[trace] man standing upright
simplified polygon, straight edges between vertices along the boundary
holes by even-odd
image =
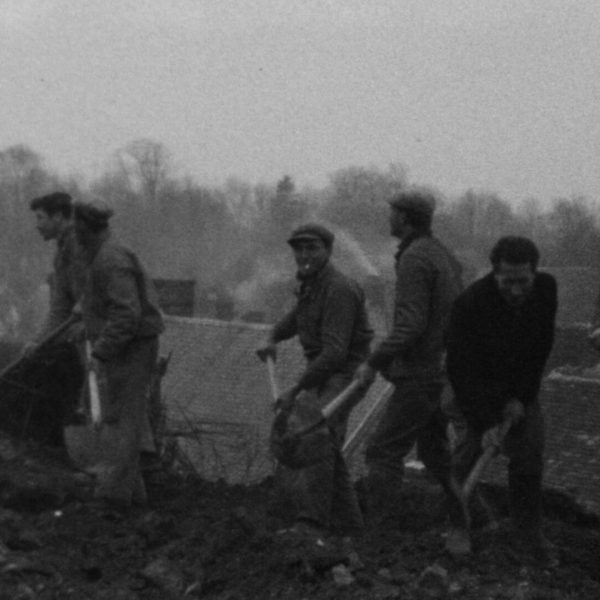
[[[537,398],[545,365],[552,347],[557,306],[557,284],[551,275],[537,271],[539,253],[532,240],[520,237],[504,237],[497,242],[490,254],[492,271],[475,282],[462,293],[454,305],[449,328],[447,361],[449,377],[455,393],[455,402],[467,426],[460,428],[453,455],[453,475],[461,485],[486,446],[499,444],[499,425],[508,418],[510,427],[502,445],[508,457],[509,499],[517,539],[527,552],[544,557],[548,546],[541,532],[541,504],[544,440],[543,415]],[[447,548],[453,555],[467,554],[472,550],[469,533],[461,511],[457,510],[450,516],[454,526],[447,539]]]
[[[88,360],[88,368],[96,372],[99,379],[104,382],[102,400],[102,433],[104,448],[96,482],[95,496],[98,500],[121,507],[145,503],[147,499],[140,468],[140,449],[149,430],[147,411],[147,396],[152,372],[157,360],[159,336],[165,328],[152,283],[135,254],[112,239],[108,224],[112,212],[101,200],[87,203],[76,203],[74,207],[76,234],[85,256],[86,279],[81,301],[82,313],[87,339],[91,345],[91,355]]]
[[[357,371],[356,378],[369,385],[378,371],[395,385],[393,395],[379,424],[367,445],[366,458],[368,473],[366,481],[369,504],[373,510],[396,510],[404,471],[404,459],[416,443],[419,458],[433,475],[448,489],[450,461],[445,424],[440,407],[440,398],[444,382],[443,365],[444,337],[452,303],[460,291],[460,265],[443,244],[432,235],[431,228],[436,199],[428,191],[417,188],[407,188],[390,199],[390,229],[393,236],[399,238],[400,242],[395,258],[396,281],[393,326],[391,331]]]
[[[297,267],[297,277],[300,283],[296,306],[274,326],[264,347],[257,351],[263,361],[269,355],[276,357],[276,343],[298,336],[308,364],[295,384],[281,395],[279,403],[282,410],[293,410],[301,419],[314,418],[325,405],[351,383],[355,369],[367,356],[373,334],[367,318],[364,292],[357,283],[340,272],[330,262],[334,236],[329,230],[319,224],[307,224],[295,229],[288,242],[293,251]],[[345,410],[333,416],[329,424],[333,434],[315,465],[300,469],[294,473],[293,493],[297,506],[297,525],[300,529],[306,525],[325,534],[335,529],[348,536],[362,531],[363,523],[357,500],[341,450],[349,411]],[[360,392],[354,399],[356,403],[362,397]]]
[[[50,309],[43,328],[36,336],[36,340],[40,340],[54,330],[71,316],[72,310],[80,298],[84,282],[84,269],[80,250],[76,238],[72,218],[72,199],[69,194],[62,192],[56,192],[35,198],[30,203],[30,208],[35,214],[37,230],[45,241],[56,240],[56,250],[53,261],[53,271],[50,277]],[[34,348],[35,344],[29,345],[29,351]]]

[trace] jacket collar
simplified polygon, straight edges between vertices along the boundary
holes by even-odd
[[[431,231],[421,231],[419,232],[413,232],[406,236],[399,242],[395,257],[397,259],[401,256],[412,243],[418,239],[424,237],[431,237],[432,235]]]

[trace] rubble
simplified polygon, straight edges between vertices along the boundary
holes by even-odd
[[[377,521],[367,514],[368,527],[364,537],[348,541],[334,536],[311,540],[289,534],[289,513],[274,500],[272,480],[248,486],[206,482],[195,476],[166,471],[149,477],[150,506],[133,509],[129,515],[110,515],[90,502],[90,478],[74,472],[62,455],[31,445],[12,448],[0,463],[0,497],[11,505],[0,507],[0,599],[65,600],[155,600],[193,598],[222,599],[248,598],[298,600],[305,598],[380,600],[454,598],[468,600],[522,598],[597,600],[600,595],[597,557],[600,553],[600,530],[597,521],[572,519],[559,504],[546,502],[545,533],[560,548],[561,562],[551,567],[520,563],[511,550],[512,531],[503,505],[493,501],[502,496],[496,489],[484,489],[499,520],[498,530],[479,529],[473,532],[473,555],[461,561],[454,560],[444,549],[447,522],[442,511],[425,509],[436,504],[440,494],[422,472],[408,470],[398,512]]]

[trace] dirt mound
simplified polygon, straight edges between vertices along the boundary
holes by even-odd
[[[288,514],[269,480],[250,487],[205,482],[194,476],[155,470],[147,474],[151,502],[148,508],[136,509],[127,514],[94,505],[90,500],[91,478],[70,470],[61,452],[33,446],[18,451],[6,441],[1,445],[0,482],[0,599],[106,599],[115,600],[197,598],[235,599],[378,598],[545,599],[595,600],[600,597],[600,532],[594,519],[584,519],[571,507],[554,500],[548,503],[545,524],[546,536],[559,547],[560,563],[549,568],[516,553],[513,534],[506,519],[503,489],[488,495],[501,522],[496,531],[479,530],[474,535],[475,555],[467,561],[457,563],[444,553],[445,518],[443,498],[438,488],[417,471],[408,478],[397,513],[386,518],[373,519],[365,538],[355,541],[353,554],[345,540],[314,538],[286,530]]]

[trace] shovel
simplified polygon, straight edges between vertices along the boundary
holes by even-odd
[[[290,411],[279,411],[274,420],[271,431],[270,440],[270,450],[279,462],[292,469],[304,468],[319,461],[325,446],[330,443],[330,432],[324,426],[330,417],[343,407],[361,385],[360,381],[354,381],[317,413],[313,422],[294,431],[290,431],[288,420],[291,415]],[[274,371],[274,365],[272,359],[268,356],[267,363],[272,395],[275,400],[278,395],[278,388]]]
[[[393,388],[392,384],[388,383],[366,413],[361,421],[356,427],[350,436],[346,440],[342,448],[342,452],[346,460],[352,457],[357,448],[360,446],[364,439],[371,429],[372,425],[380,418],[380,410],[389,398]]]
[[[89,419],[85,415],[85,422],[81,424],[71,424],[64,427],[64,440],[69,457],[76,467],[84,471],[93,471],[93,467],[98,463],[102,454],[102,441],[101,437],[102,417],[101,400],[97,376],[94,370],[88,369],[86,381],[89,397]],[[86,339],[86,356],[89,360],[91,356],[91,343]]]
[[[496,443],[486,448],[473,467],[462,486],[459,483],[453,476],[450,483],[453,490],[459,501],[467,528],[471,526],[471,517],[469,507],[469,499],[483,471],[494,456],[499,452],[501,444],[512,426],[513,422],[511,418],[507,417],[500,426]]]

